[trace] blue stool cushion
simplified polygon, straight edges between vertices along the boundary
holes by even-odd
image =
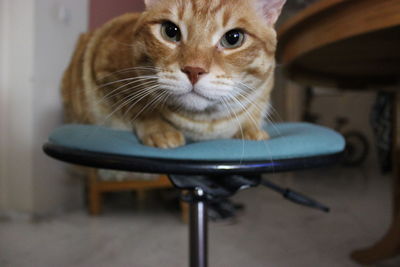
[[[229,139],[195,142],[190,142],[184,146],[172,149],[160,149],[143,145],[139,141],[133,133],[129,131],[117,130],[99,126],[87,125],[66,125],[59,128],[54,131],[49,138],[50,143],[69,148],[93,152],[137,157],[175,160],[216,161],[256,161],[269,160],[267,161],[312,157],[337,154],[343,151],[345,147],[345,142],[342,136],[331,129],[307,123],[276,123],[278,124],[268,125],[265,128],[272,138],[265,141],[252,141],[236,139]]]

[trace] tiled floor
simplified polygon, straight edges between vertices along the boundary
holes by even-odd
[[[350,251],[374,243],[386,230],[390,217],[390,176],[382,176],[372,166],[359,169],[346,169],[338,168],[301,172],[294,174],[270,174],[268,178],[298,191],[306,193],[332,207],[332,212],[328,214],[298,206],[284,200],[273,192],[263,188],[251,189],[240,193],[233,199],[246,205],[246,209],[235,222],[210,223],[210,267],[217,267],[345,267],[358,266],[348,258]],[[151,266],[176,267],[187,266],[187,226],[181,223],[178,212],[169,206],[149,201],[142,208],[132,204],[130,195],[114,197],[113,205],[109,204],[104,214],[96,218],[87,216],[83,211],[62,215],[31,223],[20,221],[0,221],[0,266],[58,267],[75,266],[122,266],[146,267]],[[399,267],[400,257],[375,266],[384,267]],[[120,205],[120,201],[125,199],[130,200]]]

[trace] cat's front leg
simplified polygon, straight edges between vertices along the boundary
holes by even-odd
[[[254,126],[244,126],[235,134],[234,138],[242,139],[247,140],[254,140],[258,141],[263,140],[268,140],[270,137],[268,133],[264,130]]]
[[[155,118],[148,118],[136,122],[135,127],[137,135],[143,144],[150,146],[167,149],[168,148],[173,148],[185,145],[185,139],[183,134],[168,123],[161,119]]]

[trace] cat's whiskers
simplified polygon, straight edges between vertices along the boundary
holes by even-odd
[[[122,82],[126,81],[130,81],[137,80],[137,81],[149,79],[157,79],[157,76],[153,75],[144,75],[142,76],[138,76],[117,80],[103,84],[102,84],[96,88],[99,89],[100,89],[113,84]]]
[[[282,135],[281,134],[280,130],[276,127],[272,119],[270,119],[269,115],[266,111],[268,108],[264,108],[262,107],[257,103],[248,98],[248,95],[251,94],[243,90],[239,87],[235,87],[238,91],[237,93],[241,95],[241,97],[245,98],[246,99],[262,114],[263,114],[263,118],[267,120],[274,129],[278,135]],[[243,83],[240,83],[248,88],[254,89],[248,86]],[[272,108],[272,105],[269,105],[269,109],[270,108]]]
[[[265,109],[261,108],[257,103],[253,102],[252,103],[252,107],[255,107],[257,111],[264,115],[262,116],[263,120],[264,118],[274,130],[276,132],[276,136],[280,136],[281,134],[280,130],[276,127],[273,121],[268,117],[268,113],[265,112]],[[247,96],[242,96],[245,97]],[[249,114],[248,111],[247,113]],[[253,122],[254,124],[254,119]],[[246,110],[247,112],[247,109]]]
[[[183,103],[178,103],[176,106],[176,103],[174,107],[176,108],[174,111],[174,112],[180,114],[178,113],[182,113],[181,112],[184,108],[185,107]]]
[[[163,91],[162,93],[149,102],[136,114],[134,118],[129,121],[132,122],[136,120],[146,109],[151,107],[153,104],[157,105],[159,100],[169,92]]]
[[[171,93],[167,91],[164,91],[167,93],[163,94],[166,96],[164,98],[160,100],[160,104],[159,106],[160,110],[164,109],[168,101],[168,100],[172,94],[173,93]]]
[[[240,102],[234,95],[230,94],[227,96],[231,98],[235,101],[240,105],[242,106],[243,110],[245,113],[254,124],[254,125],[258,130],[259,124],[249,112]],[[262,144],[264,144],[265,147],[268,151],[270,155],[270,160],[273,164],[272,154],[268,143],[267,140],[260,140]]]
[[[139,101],[152,93],[158,89],[158,85],[155,85],[155,86],[148,88],[144,91],[141,91],[139,96],[137,95],[139,94],[135,94],[132,96],[130,96],[123,98],[124,102],[122,103],[109,114],[104,119],[102,124],[106,124],[104,123],[113,115],[124,107],[129,104],[136,99],[140,96],[142,97],[134,103],[140,102]],[[129,98],[126,100],[124,99]]]
[[[262,114],[266,113],[265,112],[265,108],[264,108],[254,101],[254,100],[248,97],[252,94],[242,90],[241,89],[240,87],[235,87],[236,91],[237,89],[236,93],[247,102],[248,102],[248,106],[252,105],[253,106]]]
[[[283,119],[276,109],[270,104],[269,103],[268,108],[271,112],[271,120],[272,118],[272,112],[276,117],[277,115],[277,119],[280,121],[284,121]]]
[[[150,85],[153,83],[156,84],[157,82],[156,80],[152,80],[152,78],[146,78],[141,78],[131,82],[129,82],[112,90],[112,91],[108,93],[99,100],[95,102],[96,105],[113,96],[118,93],[124,92],[126,91],[135,89],[141,86]],[[125,87],[136,83],[139,83],[137,86],[126,88],[122,90],[121,89]],[[142,81],[148,81],[144,83],[140,83]]]
[[[259,124],[253,116],[248,110],[233,94],[229,94],[228,97],[234,101],[240,108],[241,106],[241,110],[245,112],[245,113],[248,117],[254,124],[255,127],[258,128]]]
[[[257,90],[257,89],[250,86],[242,82],[238,81],[236,82],[239,86],[236,86],[235,89],[238,90],[238,95],[239,93],[242,97],[248,99],[246,100],[251,100],[247,97],[250,95],[255,91]],[[259,104],[254,102],[255,101],[251,101],[254,106],[258,107],[258,110],[263,112],[264,114],[264,108],[262,108]],[[242,86],[243,86],[246,88],[239,87]],[[270,107],[272,107],[271,104]]]
[[[150,82],[143,83],[133,86],[126,88],[122,90],[118,90],[115,92],[105,97],[104,96],[102,101],[103,101],[107,100],[119,94],[125,93],[124,94],[138,93],[146,89],[147,87],[157,85],[158,83],[154,81],[150,81]],[[101,102],[100,100],[99,103]]]
[[[245,112],[245,113],[252,122],[254,125],[254,127],[258,128],[259,126],[259,124],[251,113],[249,112],[247,107],[243,105],[237,97],[232,94],[227,95],[241,108],[241,110]],[[249,105],[254,104],[256,103],[253,101],[249,101]]]
[[[116,107],[112,109],[112,110],[105,118],[103,122],[103,124],[109,119],[116,113],[128,105],[135,100],[143,95],[146,96],[149,94],[151,94],[147,92],[145,93],[142,92],[139,96],[138,94],[126,96],[121,99],[115,103],[110,105],[112,106],[111,107],[117,106]]]
[[[140,89],[141,90],[136,90],[127,95],[129,97],[133,98],[133,100],[134,100],[138,99],[137,103],[145,97],[148,96],[159,89],[159,84],[157,83],[153,83],[150,85]],[[135,103],[136,105],[136,102]]]
[[[139,70],[149,71],[153,71],[157,72],[158,71],[162,71],[162,68],[155,67],[151,66],[139,66],[135,67],[132,67],[118,70],[114,72],[110,73],[109,73],[103,77],[98,78],[101,80],[103,80],[116,74],[124,73],[127,72],[131,72]]]
[[[241,165],[244,157],[245,149],[245,144],[243,128],[242,127],[238,117],[235,111],[231,109],[227,103],[226,102],[225,97],[222,98],[222,103],[224,104],[232,118],[232,112],[238,124],[238,126],[240,130],[241,134],[242,146],[242,153],[240,161],[240,165]]]
[[[160,88],[158,84],[157,84],[147,88],[139,93],[135,94],[135,98],[130,102],[136,101],[134,103],[130,105],[128,109],[124,112],[123,116],[125,117],[133,107],[139,103],[140,101],[149,96]]]
[[[158,107],[161,108],[163,104],[164,105],[168,99],[170,95],[171,94],[165,91],[163,92],[161,92],[163,93],[159,95],[161,96],[157,98],[159,98],[155,104],[153,105],[152,106],[150,110],[150,107],[148,108],[149,110],[147,111],[152,112]]]
[[[264,114],[263,118],[266,119],[270,126],[272,126],[275,132],[275,138],[281,136],[283,136],[281,132],[275,125],[275,124],[269,114],[265,112],[265,111],[261,106],[260,108],[259,104],[253,101],[252,100],[252,104],[259,112],[263,112],[260,114]],[[251,92],[247,92],[243,90],[239,87],[234,87],[239,90],[238,94],[242,94],[242,97],[247,98],[247,95],[251,94]],[[268,105],[267,109],[269,109],[274,111],[277,113],[277,112],[269,102]],[[239,83],[241,84],[247,88],[248,88],[254,91],[255,89],[243,83]],[[287,142],[285,138],[283,138],[283,141],[289,145]],[[268,143],[263,142],[267,145],[268,147]],[[280,116],[279,115],[279,114],[276,115]]]
[[[123,108],[131,102],[134,101],[139,98],[142,99],[142,96],[146,96],[150,94],[149,90],[153,90],[152,89],[157,87],[159,85],[155,84],[150,85],[150,86],[143,89],[133,91],[133,93],[127,94],[126,95],[112,101],[108,104],[112,109],[111,115]],[[109,115],[107,115],[107,120],[109,117]]]
[[[249,85],[243,82],[239,81],[236,81],[234,82],[240,86],[235,88],[238,88],[247,93],[250,94],[258,89],[256,89],[256,88]]]

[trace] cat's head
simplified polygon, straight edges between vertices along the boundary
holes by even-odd
[[[233,102],[242,97],[249,97],[250,93],[272,78],[275,66],[274,55],[276,44],[276,33],[273,27],[286,0],[145,0],[147,10],[142,17],[141,27],[140,31],[144,41],[144,49],[148,59],[155,68],[158,81],[161,88],[170,94],[169,102],[187,110],[196,111],[202,111],[224,106],[226,102]]]

